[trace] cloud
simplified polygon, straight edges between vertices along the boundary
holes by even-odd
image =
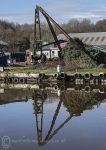
[[[63,20],[62,21],[66,23],[70,20],[72,19],[76,19],[81,20],[87,18],[85,19],[90,19],[91,21],[95,23],[97,21],[105,18],[106,17],[103,18],[103,16],[99,14],[95,14],[90,12],[73,12],[70,14],[65,14],[67,15],[63,16]],[[62,23],[62,22],[61,21],[61,23]]]
[[[73,0],[75,1],[71,0],[67,0],[59,1],[53,0],[55,1],[50,2],[50,0],[45,0],[47,1],[47,5],[44,5],[44,7],[47,11],[47,12],[51,14],[52,17],[56,20],[61,23],[67,22],[71,19],[75,18],[76,19],[81,19],[86,18],[91,19],[91,21],[95,22],[101,19],[105,19],[106,17],[106,1],[104,0],[98,0],[98,2],[95,0],[91,1],[93,0]]]
[[[11,22],[22,24],[26,23],[30,24],[34,22],[34,14],[32,13],[26,14],[22,13],[24,14],[6,14],[0,15],[0,19],[3,20],[5,20]]]
[[[69,20],[74,19],[78,19],[80,20],[84,18],[91,19],[91,21],[95,22],[102,19],[106,18],[106,13],[104,12],[74,12],[74,11],[70,13],[65,13],[64,15],[61,13],[57,13],[55,12],[49,13],[52,17],[53,18],[59,23],[67,23]],[[22,24],[27,23],[29,24],[34,23],[34,14],[32,13],[30,14],[15,14],[5,15],[7,14],[3,15],[0,15],[0,18],[1,20],[5,20],[11,22]],[[44,17],[41,17],[41,20],[44,21],[45,21]],[[59,15],[56,15],[57,14]]]
[[[69,21],[69,20],[74,18],[77,19],[81,19],[86,18],[91,19],[91,21],[95,22],[99,20],[104,19],[106,18],[106,1],[104,0],[98,0],[98,2],[95,0],[91,1],[93,0],[61,0],[63,1],[57,0],[52,1],[50,0],[37,0],[38,4],[42,6],[43,7],[45,11],[47,11],[50,16],[59,23],[65,23]],[[34,9],[33,11],[28,13],[10,14],[0,14],[0,19],[9,20],[7,21],[13,22],[17,22],[21,24],[26,23],[33,23],[34,21]],[[42,17],[41,19],[44,21],[44,20]],[[31,8],[30,8],[31,10],[33,9]]]

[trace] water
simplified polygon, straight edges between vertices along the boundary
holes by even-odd
[[[51,149],[52,150],[57,149],[66,150],[64,149],[71,150],[69,149],[76,150],[90,150],[88,149],[95,150],[106,150],[106,141],[105,143],[106,135],[106,93],[92,92],[86,92],[83,90],[78,91],[72,90],[67,90],[63,92],[56,90],[46,90],[40,89],[42,90],[28,89],[21,90],[13,89],[4,89],[4,93],[0,94],[0,150],[6,149],[15,150],[24,149],[29,150],[47,150]]]

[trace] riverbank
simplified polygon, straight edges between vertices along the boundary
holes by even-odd
[[[8,67],[10,68],[5,68],[5,72],[6,71],[17,73],[33,73],[37,74],[42,73],[49,74],[56,73],[56,68],[52,67],[54,68],[39,69],[35,69],[27,67]],[[106,68],[92,68],[88,69],[90,68],[84,69],[77,69],[75,70],[64,68],[63,67],[62,71],[67,73],[74,72],[89,72],[93,73],[106,72]]]
[[[69,82],[73,84],[84,84],[88,83],[91,84],[95,85],[94,84],[98,85],[99,84],[106,85],[106,69],[99,68],[89,69],[71,70],[66,70],[66,68],[63,68],[62,72],[60,74],[56,74],[56,68],[36,69],[32,69],[27,67],[23,68],[24,67],[17,67],[19,68],[13,67],[15,68],[11,68],[5,69],[5,71],[0,73],[0,81],[7,84],[7,83],[20,84],[33,84],[46,82],[46,83],[50,82],[51,83]]]

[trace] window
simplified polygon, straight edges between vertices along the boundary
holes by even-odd
[[[101,37],[97,37],[95,41],[97,42],[100,38]]]
[[[87,42],[89,38],[90,37],[87,37],[84,42]]]
[[[101,41],[103,42],[104,41],[106,37],[102,37]]]
[[[48,56],[48,52],[46,52],[47,57]]]
[[[52,53],[53,57],[55,53],[53,50]]]
[[[94,39],[94,38],[93,36],[90,40],[91,43]]]
[[[82,41],[84,39],[83,36],[80,40]]]

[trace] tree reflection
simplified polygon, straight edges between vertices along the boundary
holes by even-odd
[[[104,96],[106,96],[102,93],[103,94],[97,93],[88,93],[80,91],[79,92],[73,91],[69,91],[71,92],[64,91],[64,92],[59,89],[61,88],[57,88],[57,93],[59,97],[59,103],[58,103],[50,125],[50,128],[49,128],[47,133],[43,139],[43,117],[44,113],[43,110],[44,104],[47,98],[47,91],[45,90],[43,90],[39,92],[34,91],[33,102],[34,110],[36,118],[36,125],[37,131],[38,145],[41,146],[45,145],[46,144],[53,138],[53,136],[57,134],[59,130],[61,130],[65,125],[66,124],[70,121],[73,116],[77,116],[81,115],[81,113],[85,110],[89,109],[93,109],[93,108],[96,104],[97,106],[104,100]],[[66,109],[69,113],[68,117],[64,120],[63,121],[58,127],[59,128],[54,129],[54,127],[56,123],[57,118],[59,115],[60,108],[62,107],[62,103]]]
[[[34,115],[35,113],[36,121],[37,134],[38,144],[40,146],[42,146],[48,143],[58,132],[59,131],[70,121],[73,116],[80,116],[85,110],[92,109],[95,107],[93,106],[98,106],[105,100],[106,96],[106,86],[99,86],[92,85],[91,87],[87,86],[85,87],[82,85],[78,85],[76,86],[71,84],[65,85],[62,82],[62,85],[54,84],[55,85],[50,84],[40,85],[40,88],[31,90],[32,89],[22,90],[10,89],[10,91],[8,91],[5,87],[5,93],[0,95],[0,105],[2,105],[17,102],[27,102],[30,98],[33,103]],[[50,128],[48,129],[47,133],[43,139],[44,114],[44,105],[49,101],[50,104],[55,98],[56,100],[58,96],[59,101],[57,104],[52,120],[50,124]],[[68,117],[64,120],[62,122],[56,129],[54,129],[56,122],[56,121],[59,116],[59,113],[62,106],[63,108],[63,105],[68,113]],[[96,92],[99,91],[101,92]],[[94,89],[95,87],[95,91]]]

